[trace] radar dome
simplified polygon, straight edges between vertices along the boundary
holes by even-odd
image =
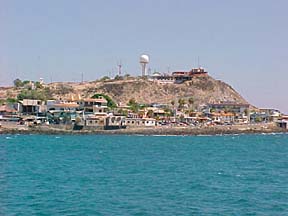
[[[140,56],[140,63],[149,63],[149,56],[145,54],[144,54]]]

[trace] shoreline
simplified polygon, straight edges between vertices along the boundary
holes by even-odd
[[[62,128],[61,129],[53,127],[41,126],[32,127],[14,126],[7,127],[3,126],[0,129],[0,134],[31,134],[62,135],[94,135],[92,134],[99,135],[145,135],[149,136],[156,135],[164,136],[175,135],[181,136],[182,135],[186,136],[209,135],[218,135],[241,134],[255,134],[284,133],[288,133],[288,130],[277,127],[272,123],[263,123],[265,124],[237,125],[225,126],[203,127],[157,127],[135,128],[131,128],[111,130],[92,130],[94,129],[80,131]]]

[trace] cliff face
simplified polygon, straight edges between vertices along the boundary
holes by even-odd
[[[204,77],[194,77],[191,81],[187,81],[181,84],[162,84],[142,78],[130,78],[126,80],[118,80],[98,81],[82,83],[54,83],[46,85],[46,88],[49,88],[54,98],[60,98],[64,99],[78,94],[85,98],[90,97],[97,93],[103,93],[109,95],[116,103],[126,104],[132,97],[139,103],[160,103],[171,104],[171,100],[176,102],[181,98],[187,100],[192,97],[195,105],[196,106],[208,103],[216,103],[222,101],[227,101],[239,103],[246,103],[248,102],[230,86],[222,81],[216,80],[209,76]],[[14,96],[20,90],[11,90],[14,88],[8,89],[10,90],[4,89],[10,94]],[[4,96],[6,94],[2,92]]]

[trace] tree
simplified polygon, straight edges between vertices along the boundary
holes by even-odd
[[[8,104],[13,104],[17,102],[17,99],[15,98],[7,98],[6,101]]]
[[[154,117],[154,113],[153,110],[148,110],[147,115],[148,118],[153,118]]]
[[[188,100],[189,105],[190,109],[193,105],[194,103],[194,98],[192,97],[191,96]]]
[[[118,112],[119,114],[124,116],[128,116],[128,111],[127,110],[119,109]]]
[[[171,104],[174,108],[175,103],[174,99],[172,102],[171,100]]]
[[[138,112],[138,111],[140,107],[139,105],[134,98],[131,98],[128,103],[128,104],[130,107],[130,109],[134,112]]]
[[[36,89],[40,89],[43,88],[42,84],[38,81],[36,82],[35,83]]]
[[[123,76],[116,75],[114,79],[117,80],[123,80]]]
[[[30,83],[30,81],[28,80],[26,80],[21,83],[23,83],[23,87],[24,86]]]
[[[110,80],[110,77],[106,76],[103,77],[99,80],[102,81]]]
[[[168,108],[164,109],[165,112],[165,116],[169,117],[172,116],[173,116],[173,110],[172,110]]]
[[[0,99],[0,105],[1,105],[5,104],[5,100],[4,99]]]
[[[15,87],[18,88],[23,86],[23,85],[22,81],[18,78],[13,81]]]
[[[181,109],[183,108],[186,102],[185,103],[185,99],[181,98],[178,100],[178,108]]]

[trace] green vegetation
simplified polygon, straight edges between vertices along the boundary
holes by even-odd
[[[258,115],[255,119],[255,122],[258,123],[264,121],[262,120],[264,119],[259,116]]]
[[[7,98],[6,101],[8,104],[13,104],[18,102],[19,101],[15,98]]]
[[[1,105],[5,104],[5,100],[4,99],[0,99],[0,105]]]
[[[23,85],[23,84],[21,80],[17,78],[18,79],[16,79],[13,81],[14,85],[16,88],[24,86]]]
[[[178,100],[178,107],[179,109],[183,109],[185,104],[186,104],[186,103],[185,99],[181,98]]]
[[[193,105],[194,103],[194,98],[192,97],[191,96],[188,100],[189,105],[190,109]]]
[[[116,75],[114,78],[116,80],[123,80],[124,79],[123,76]]]
[[[103,81],[110,80],[110,77],[106,76],[102,77],[99,81]]]
[[[216,109],[215,108],[211,108],[210,111],[210,113],[212,113],[216,112]]]
[[[29,85],[31,82],[34,83],[36,89],[40,89],[44,87],[40,84],[40,82],[39,81],[33,82],[35,81],[27,81],[29,80],[22,81],[18,78],[13,81],[15,87],[18,88],[23,87],[27,87],[29,89],[33,88],[31,87],[33,86]]]
[[[154,113],[153,110],[148,110],[147,115],[148,118],[153,118],[154,117]]]
[[[172,114],[174,114],[172,109],[168,108],[166,108],[164,109],[165,115],[166,117],[170,117],[174,115]]]
[[[41,82],[38,81],[34,83],[36,84],[35,85],[36,89],[40,89],[44,87],[39,83]]]
[[[175,104],[175,101],[173,100],[170,102],[173,108],[174,108]]]
[[[102,97],[106,99],[107,100],[107,104],[108,108],[112,109],[117,107],[116,103],[107,95],[103,94],[95,94],[91,97],[94,98],[100,98]]]
[[[128,111],[127,110],[119,109],[118,112],[119,114],[127,117],[128,115]]]
[[[130,106],[130,109],[134,112],[138,112],[140,108],[140,106],[136,101],[134,98],[131,98],[128,103],[128,106]]]
[[[23,90],[18,94],[17,99],[19,100],[28,99],[32,99],[45,101],[46,100],[53,99],[52,94],[49,88],[45,88],[41,90]]]
[[[23,84],[23,86],[29,84],[31,82],[27,80],[26,80],[22,82]]]

